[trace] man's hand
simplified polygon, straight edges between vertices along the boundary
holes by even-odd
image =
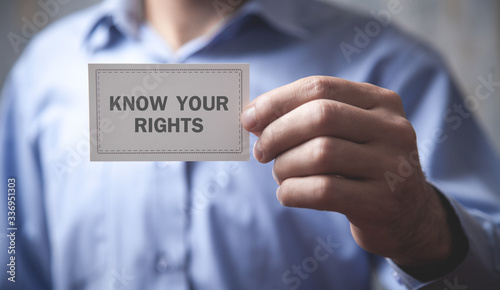
[[[445,211],[433,187],[428,184],[419,164],[415,131],[405,116],[401,99],[396,93],[370,84],[358,83],[331,77],[308,77],[261,95],[247,106],[242,116],[242,123],[245,128],[259,137],[254,147],[254,157],[263,164],[275,160],[273,172],[276,181],[280,186],[277,192],[278,200],[285,206],[340,212],[351,221],[351,231],[354,238],[361,247],[372,253],[391,258],[401,266],[417,267],[427,265],[447,259],[451,253],[451,236]],[[402,162],[412,165],[410,174],[391,185],[386,179],[386,172],[397,174]]]

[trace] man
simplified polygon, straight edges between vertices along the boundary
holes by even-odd
[[[1,143],[3,181],[14,177],[16,191],[15,284],[9,281],[10,273],[3,271],[2,286],[24,289],[369,289],[373,277],[388,288],[475,289],[494,289],[499,287],[500,165],[460,98],[442,63],[431,51],[393,28],[370,19],[317,1],[263,1],[146,0],[132,1],[110,1],[65,20],[34,39],[13,71],[3,92]],[[94,137],[88,134],[87,64],[98,62],[181,63],[250,63],[252,101],[242,114],[242,125],[259,138],[252,137],[254,159],[249,162],[89,163],[88,144]],[[362,49],[354,45],[362,38],[368,45]],[[7,264],[10,256],[2,250],[2,261]],[[366,34],[358,28],[379,27]],[[1,215],[7,216],[5,203]]]

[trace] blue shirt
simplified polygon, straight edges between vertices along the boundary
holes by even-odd
[[[2,197],[0,201],[1,231],[6,231],[0,240],[1,289],[370,289],[374,280],[391,289],[429,285],[438,290],[466,285],[469,289],[500,289],[500,164],[471,116],[475,102],[481,102],[481,96],[472,96],[465,104],[442,62],[432,51],[390,25],[386,26],[369,16],[359,15],[321,2],[289,0],[249,1],[209,34],[193,40],[174,53],[140,16],[137,1],[109,1],[70,17],[47,29],[32,41],[13,70],[3,90],[0,135]],[[402,98],[407,116],[417,132],[421,161],[428,179],[448,197],[471,244],[466,259],[451,274],[427,283],[422,283],[408,275],[389,260],[365,252],[352,239],[348,220],[342,214],[282,207],[275,197],[276,185],[271,173],[272,164],[261,165],[253,158],[248,162],[89,162],[89,144],[95,136],[89,135],[87,63],[250,63],[251,98],[301,78],[313,75],[327,75],[360,82],[367,82],[396,91]],[[15,178],[15,283],[9,282],[11,231],[7,229],[7,178]],[[478,77],[481,94],[491,93],[496,87],[488,75]]]

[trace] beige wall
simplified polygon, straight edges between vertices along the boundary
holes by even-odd
[[[426,40],[436,47],[447,60],[466,94],[472,95],[478,83],[477,76],[493,74],[494,80],[500,81],[500,2],[495,0],[359,0],[322,0],[329,2],[335,2],[366,11],[386,9],[389,2],[400,2],[403,8],[402,12],[394,16],[395,22],[410,32]],[[21,30],[24,17],[31,20],[36,13],[43,10],[36,0],[1,0],[0,17],[0,36],[3,40],[0,44],[0,84],[3,83],[4,77],[19,54],[11,45],[7,38],[7,33],[12,32],[22,36]],[[481,102],[476,114],[499,152],[500,146],[500,92],[495,92],[493,97]],[[101,0],[59,0],[68,4],[60,5],[56,14],[48,17],[51,22],[73,11],[90,5]],[[45,2],[50,0],[40,0]]]

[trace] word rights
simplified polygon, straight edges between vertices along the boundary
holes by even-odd
[[[249,103],[249,64],[89,64],[89,106],[90,134],[97,136],[97,142],[91,142],[90,161],[249,161],[249,133],[242,127],[240,119],[243,108]]]

